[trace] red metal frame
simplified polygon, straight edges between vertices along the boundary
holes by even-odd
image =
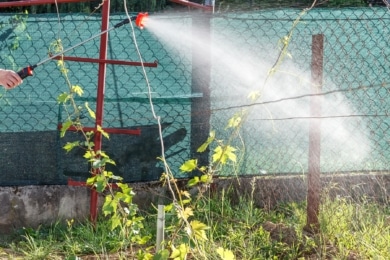
[[[158,66],[158,62],[156,61],[152,63],[140,62],[126,61],[118,60],[104,59],[106,60],[101,59],[87,58],[79,57],[61,56],[63,57],[57,56],[59,57],[54,57],[53,60],[63,60],[81,62],[101,63],[119,65],[139,66],[150,67],[156,67]]]
[[[107,64],[111,64],[135,66],[157,67],[157,61],[150,63],[133,62],[129,61],[111,60],[107,59],[108,32],[100,34],[100,50],[98,59],[91,58],[71,57],[60,57],[62,59],[72,61],[98,63],[98,77],[97,98],[95,115],[96,113],[95,126],[93,127],[84,127],[83,130],[88,131],[95,131],[94,146],[95,151],[101,150],[102,144],[102,136],[101,132],[97,131],[98,126],[101,127],[108,133],[117,134],[121,134],[140,135],[141,133],[140,129],[127,129],[107,128],[103,128],[102,123],[103,125],[104,100],[105,89],[106,67]],[[49,4],[74,3],[91,1],[89,0],[24,0],[26,1],[2,2],[0,4],[0,8],[37,5]],[[90,207],[90,220],[96,224],[98,208],[98,194],[96,190],[92,188],[91,190]],[[103,32],[109,30],[110,0],[103,0],[102,13],[102,20],[101,31]],[[73,186],[85,187],[87,186],[85,182],[75,181],[69,178],[68,185]],[[76,127],[70,127],[69,131],[77,131]],[[118,187],[114,184],[110,184],[113,188]],[[61,123],[57,126],[61,129]],[[99,172],[95,172],[92,174],[99,174]],[[59,57],[57,57],[52,59],[58,59]]]
[[[185,0],[169,0],[172,2],[183,5],[200,9],[207,11],[212,11],[213,7],[208,5],[203,5],[196,3]]]
[[[128,129],[110,128],[103,128],[104,131],[111,134],[120,134],[137,135],[141,135],[141,130],[139,129]],[[83,130],[87,132],[96,130],[96,128],[92,127],[83,127]],[[68,127],[68,131],[72,131],[76,132],[80,130],[73,126]],[[58,124],[58,130],[62,129],[62,124]]]
[[[68,184],[69,186],[82,187],[89,187],[86,183],[85,181],[78,181],[72,180],[71,178],[69,179],[68,180]],[[120,187],[115,183],[108,183],[109,187],[106,188],[112,187],[110,188],[116,189]]]
[[[15,7],[29,6],[36,5],[53,4],[70,3],[85,2],[89,2],[92,0],[26,0],[24,1],[20,1],[4,2],[0,2],[0,8]]]

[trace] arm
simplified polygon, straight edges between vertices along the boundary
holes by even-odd
[[[11,89],[21,84],[22,82],[22,80],[19,75],[15,72],[11,70],[0,69],[0,85],[4,86],[7,89]]]

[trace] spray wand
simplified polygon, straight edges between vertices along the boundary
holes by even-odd
[[[144,26],[144,20],[148,15],[148,13],[139,13],[139,14],[135,16],[131,16],[130,19],[125,19],[112,27],[93,36],[73,46],[47,58],[33,65],[30,65],[24,68],[17,72],[18,75],[23,79],[29,76],[33,76],[33,70],[37,67],[57,57],[62,55],[67,52],[74,49],[79,46],[84,44],[98,37],[99,36],[112,30],[120,27],[126,24],[130,23],[130,21],[135,21],[136,26],[140,27],[142,30]]]

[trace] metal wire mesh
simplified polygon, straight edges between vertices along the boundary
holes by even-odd
[[[227,167],[222,174],[229,175],[290,174],[306,172],[308,167],[308,140],[310,109],[311,35],[323,34],[325,38],[321,141],[321,169],[322,173],[377,171],[387,171],[389,154],[388,129],[388,70],[390,63],[388,55],[390,12],[384,6],[373,8],[315,8],[302,15],[301,9],[284,8],[228,13],[216,13],[203,19],[211,19],[211,69],[210,74],[211,106],[197,111],[206,115],[211,112],[210,127],[217,130],[220,138],[227,139],[229,132],[225,127],[231,115],[244,108],[250,109],[250,114],[242,129],[241,138],[232,142],[243,154],[240,163],[234,167]],[[0,118],[2,175],[1,185],[29,183],[30,184],[64,183],[68,177],[84,179],[88,174],[88,166],[77,151],[66,155],[61,148],[66,141],[78,138],[76,133],[68,133],[64,139],[58,138],[57,126],[63,121],[64,111],[57,105],[56,98],[67,86],[54,61],[35,69],[35,75],[25,80],[22,86],[12,91],[2,93]],[[117,128],[141,128],[141,136],[115,135],[103,142],[103,148],[119,163],[115,169],[127,181],[144,181],[158,179],[163,170],[157,158],[160,154],[156,123],[150,112],[145,83],[140,67],[108,65],[104,111],[104,127]],[[194,93],[191,87],[194,67],[191,42],[164,42],[147,29],[134,31],[145,62],[159,61],[157,68],[145,68],[152,86],[156,112],[162,117],[168,160],[172,169],[177,169],[181,163],[190,158],[192,101],[201,99],[204,93]],[[34,64],[45,58],[52,42],[59,37],[65,46],[71,46],[99,32],[100,28],[100,17],[64,13],[60,18],[51,14],[27,15],[25,28],[19,28],[12,14],[1,16],[1,66],[16,70],[28,64]],[[97,66],[89,63],[67,62],[72,80],[86,91],[78,103],[88,102],[92,108],[96,104]],[[120,28],[109,34],[109,58],[138,61],[129,28]],[[193,28],[193,17],[181,13],[173,15],[155,14],[155,20],[175,22],[175,31],[189,33]],[[66,54],[68,56],[97,57],[99,52],[98,38]],[[280,54],[284,37],[292,31],[288,52],[282,64],[269,73]],[[247,99],[250,93],[259,89],[262,97],[253,104]],[[121,13],[111,16],[112,25],[124,18]],[[93,126],[93,122],[86,116],[83,123],[87,126]]]
[[[311,35],[323,34],[325,38],[324,61],[324,83],[321,91],[327,94],[322,97],[321,166],[322,172],[376,171],[388,170],[387,160],[388,148],[384,145],[388,121],[386,96],[389,61],[386,48],[389,42],[389,30],[387,23],[390,17],[387,8],[355,9],[313,9],[303,16],[293,29],[293,36],[289,43],[288,54],[283,64],[272,72],[271,81],[263,82],[280,53],[281,41],[288,33],[299,15],[299,10],[270,10],[247,13],[225,15],[214,19],[215,31],[224,31],[221,42],[229,42],[236,45],[237,55],[231,54],[240,65],[227,72],[222,68],[220,73],[214,73],[216,82],[224,88],[214,88],[213,108],[219,111],[213,115],[213,124],[216,128],[231,115],[232,111],[247,107],[249,103],[244,101],[251,90],[262,89],[262,100],[252,107],[251,114],[244,128],[243,138],[245,142],[245,161],[238,172],[252,174],[306,172],[308,162],[308,133],[310,114],[310,97]],[[224,30],[227,23],[232,30]],[[250,78],[254,74],[258,78]]]
[[[75,151],[70,154],[65,154],[61,147],[68,141],[74,141],[78,138],[77,134],[68,133],[65,138],[58,138],[57,126],[66,118],[65,110],[56,101],[57,96],[67,88],[65,80],[53,61],[35,69],[34,77],[27,78],[22,87],[3,94],[1,120],[1,129],[5,141],[13,140],[3,145],[2,160],[15,162],[19,167],[14,169],[10,167],[3,169],[3,185],[15,184],[25,182],[32,184],[65,183],[68,177],[85,180],[88,175],[88,166],[82,157],[82,151]],[[103,147],[117,163],[117,174],[124,176],[126,181],[149,180],[159,178],[162,172],[161,165],[157,159],[161,151],[158,145],[158,129],[150,111],[145,80],[139,67],[107,65],[107,69],[103,128],[135,128],[141,130],[142,136],[116,135],[104,141]],[[189,62],[173,56],[151,35],[144,31],[138,41],[145,62],[159,62],[156,68],[145,68],[154,88],[152,94],[157,112],[162,118],[164,135],[166,142],[168,160],[180,162],[183,157],[188,157],[188,147],[191,97],[190,86],[191,79]],[[28,64],[34,64],[46,58],[51,45],[57,38],[58,31],[65,47],[73,45],[100,32],[100,17],[89,17],[86,21],[83,15],[64,15],[59,25],[56,15],[29,15],[27,23],[27,29],[20,34],[20,46],[14,50],[10,50],[5,43],[2,52],[11,53],[15,60],[2,59],[2,66],[16,70]],[[77,62],[66,62],[72,84],[82,86],[85,94],[78,101],[81,106],[87,101],[92,108],[96,106],[97,73],[97,64]],[[109,59],[131,61],[139,61],[133,43],[129,28],[121,28],[110,35],[108,51]],[[66,56],[97,58],[99,53],[99,38],[69,52]],[[32,134],[46,132],[54,142],[49,145],[50,149],[36,149],[25,143],[27,138],[32,142],[39,144],[47,142],[49,137],[42,135],[34,135],[36,139],[32,140]],[[31,169],[31,160],[22,160],[16,157],[10,158],[9,152],[28,155],[34,157],[34,169]],[[94,127],[94,120],[85,115],[81,119],[85,126]],[[112,25],[124,19],[125,15],[111,16]],[[11,41],[16,33],[12,33],[5,39]],[[1,17],[6,21],[12,19],[12,15]],[[15,173],[22,171],[26,174]]]

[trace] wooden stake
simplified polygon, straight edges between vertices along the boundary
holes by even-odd
[[[311,115],[309,134],[309,155],[308,176],[307,211],[307,223],[305,229],[313,232],[317,232],[319,228],[319,221],[318,217],[319,213],[320,197],[321,190],[320,187],[320,163],[321,141],[321,119],[319,118],[321,115],[321,96],[313,95],[310,101],[310,111]],[[312,94],[318,94],[322,92],[323,70],[323,45],[324,37],[321,33],[320,35],[313,35],[312,40],[312,62],[311,66],[312,84],[311,90]]]

